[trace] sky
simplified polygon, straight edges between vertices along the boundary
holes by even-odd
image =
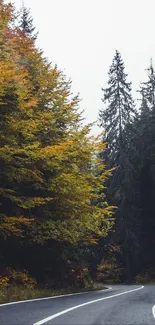
[[[129,75],[127,80],[132,81],[133,87],[133,94],[136,98],[136,90],[139,86],[140,81],[146,80],[146,69],[149,65],[151,56],[155,63],[155,0],[53,0],[24,0],[25,6],[31,8],[31,12],[36,29],[39,33],[37,43],[38,46],[44,50],[44,54],[53,64],[57,64],[59,69],[63,70],[66,75],[72,80],[72,90],[74,94],[80,92],[81,104],[81,108],[85,110],[84,114],[88,123],[96,121],[98,117],[99,110],[103,108],[103,104],[101,100],[102,94],[101,87],[105,88],[108,78],[108,71],[116,49],[121,52],[125,65],[126,71]],[[93,128],[93,133],[97,134],[101,131],[96,124]],[[14,4],[18,7],[22,4],[22,0],[13,0]]]

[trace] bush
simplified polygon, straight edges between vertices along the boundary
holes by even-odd
[[[112,259],[108,260],[102,259],[101,263],[98,265],[97,270],[98,270],[97,277],[98,280],[102,280],[103,282],[108,284],[109,283],[120,283],[120,280],[121,270],[118,266],[115,260],[115,259],[110,258]]]
[[[36,286],[36,282],[35,279],[31,278],[29,275],[27,271],[19,271],[10,269],[6,269],[8,270],[5,270],[5,274],[0,276],[0,285],[3,289],[4,288],[12,286],[23,286],[23,287],[31,289],[35,287]]]
[[[139,273],[136,277],[136,283],[139,284],[155,283],[155,272],[150,269],[151,270],[143,271],[140,275]]]

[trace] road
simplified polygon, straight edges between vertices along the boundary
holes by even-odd
[[[86,293],[64,296],[55,298],[51,298],[25,302],[16,304],[0,305],[0,325],[65,325],[132,325],[155,325],[155,300],[155,285],[138,286],[115,285],[110,288],[112,289]]]

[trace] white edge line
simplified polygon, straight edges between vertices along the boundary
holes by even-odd
[[[78,295],[87,294],[93,292],[100,292],[104,291],[105,292],[112,289],[113,288],[109,287],[106,289],[97,290],[82,292],[75,293],[60,295],[55,296],[40,298],[38,298],[26,300],[16,301],[8,303],[0,304],[0,307],[16,304],[25,303],[39,301],[52,299],[64,297]]]
[[[37,322],[32,325],[42,325],[51,320],[69,312],[84,306],[98,302],[102,301],[103,300],[111,299],[111,298],[119,296],[136,291],[140,290],[144,288],[144,286],[141,286],[141,287],[124,292],[120,293],[110,296],[101,298],[94,300],[81,304],[74,306],[70,308],[64,310],[48,317]]]
[[[155,304],[152,308],[152,312],[154,319],[155,317]]]

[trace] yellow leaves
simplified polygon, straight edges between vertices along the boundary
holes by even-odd
[[[60,145],[46,146],[46,147],[41,149],[40,152],[41,157],[44,158],[57,157],[61,158],[66,151],[69,146],[70,146],[72,142],[70,141],[62,143],[58,144]]]
[[[22,236],[23,231],[22,230],[22,226],[29,226],[33,221],[33,219],[23,218],[25,217],[21,216],[16,217],[12,216],[0,215],[0,233],[3,237],[14,236]]]
[[[8,199],[13,202],[19,207],[26,209],[34,208],[39,206],[44,205],[48,202],[52,201],[52,197],[38,197],[28,197],[20,196],[16,197],[16,191],[14,190],[0,188],[0,192],[1,196],[2,196]]]
[[[26,225],[27,215],[35,215],[35,226],[30,228],[40,240],[52,238],[57,241],[64,241],[74,243],[85,240],[90,242],[99,235],[106,235],[110,227],[110,220],[112,213],[112,208],[108,208],[104,201],[104,197],[100,194],[110,173],[96,156],[99,151],[105,149],[105,144],[101,144],[100,137],[90,136],[91,125],[82,126],[82,115],[79,111],[79,96],[72,98],[70,88],[71,84],[57,67],[52,68],[34,46],[33,42],[16,29],[8,27],[8,32],[4,31],[0,40],[3,46],[1,51],[0,64],[1,75],[0,80],[0,118],[0,137],[1,141],[0,156],[2,167],[0,174],[0,181],[3,180],[4,188],[0,189],[4,211],[7,211],[5,218],[1,218],[1,231],[20,234],[21,227]],[[15,217],[11,217],[15,210]]]
[[[8,86],[8,81],[10,80],[14,77],[15,71],[14,67],[12,66],[8,66],[5,62],[0,60],[0,96],[4,96],[6,90]],[[0,102],[4,100],[2,99],[0,99]],[[10,86],[11,88],[11,85]]]
[[[27,77],[28,77],[28,73],[21,68],[16,66],[15,62],[12,62],[12,60],[2,59],[4,60],[0,60],[0,96],[4,96],[9,93],[13,92],[17,95],[17,99],[19,103],[20,103],[26,100],[30,95],[30,100],[27,101],[27,106],[33,105],[34,106],[36,105],[37,101],[35,98],[31,98],[30,93],[28,86],[28,82]],[[3,99],[4,98],[0,99],[3,100]],[[7,103],[8,102],[4,103],[7,104]]]
[[[0,286],[5,287],[7,287],[9,284],[9,278],[5,276],[4,277],[0,276]]]
[[[40,147],[40,142],[35,142],[35,143],[25,146],[24,150],[25,148],[25,151],[33,151],[31,152],[35,151],[34,152]]]
[[[32,209],[39,206],[45,205],[47,202],[52,201],[52,198],[50,197],[43,198],[41,197],[32,197],[34,198],[27,197],[29,198],[25,197],[20,197],[18,198],[12,197],[9,198],[12,199],[17,205],[18,206],[24,209],[30,209],[30,208]]]
[[[6,31],[5,30],[9,21],[11,21],[12,17],[12,7],[11,3],[7,4],[7,5],[2,2],[0,2],[0,28],[2,31]]]
[[[10,64],[8,67],[8,64],[1,60],[0,61],[0,69],[1,73],[0,76],[0,80],[1,84],[8,82],[8,78],[9,79],[13,77],[15,72],[15,69],[14,65]]]
[[[8,119],[9,123],[11,123],[11,125],[12,131],[17,132],[19,132],[29,139],[34,137],[35,132],[37,132],[38,128],[38,124],[32,119],[24,119],[20,120],[20,124],[17,118],[13,116],[10,116]],[[33,129],[33,133],[32,131]]]
[[[32,107],[36,107],[37,103],[38,105],[39,100],[36,98],[31,98],[25,103],[25,107],[28,108]]]
[[[28,273],[29,272],[23,271],[25,272],[14,270],[9,268],[5,270],[4,274],[7,274],[2,276],[0,276],[0,285],[3,287],[5,287],[13,285],[21,285],[26,287],[29,288],[33,289],[36,284],[36,283],[35,279],[31,278]]]

